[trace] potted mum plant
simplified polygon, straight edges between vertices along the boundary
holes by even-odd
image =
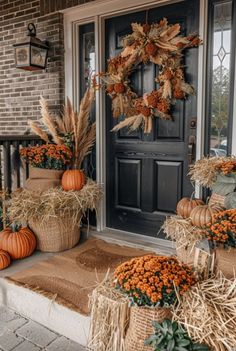
[[[135,351],[144,351],[153,350],[148,346],[144,346],[144,341],[153,334],[153,329],[151,323],[154,320],[160,322],[171,317],[171,308],[177,301],[177,295],[181,296],[190,289],[191,286],[195,284],[196,279],[191,269],[186,265],[179,263],[175,257],[156,256],[152,255],[146,255],[146,256],[135,258],[118,266],[115,271],[115,279],[114,283],[116,288],[126,295],[130,301],[131,305],[130,322],[125,341],[127,351],[137,350]]]
[[[216,264],[216,268],[218,271],[222,271],[225,276],[230,279],[233,278],[236,271],[236,208],[222,211],[216,215],[213,224],[209,225],[207,231],[209,240],[212,246],[215,250]]]
[[[21,158],[30,165],[29,170],[29,177],[26,181],[25,188],[31,190],[39,190],[43,191],[60,185],[62,176],[67,166],[71,163],[72,152],[67,146],[63,145],[49,144],[38,146],[21,148],[20,152]]]
[[[37,248],[42,251],[49,252],[57,252],[72,248],[79,242],[80,236],[80,220],[87,210],[95,210],[98,202],[101,196],[101,187],[89,178],[85,180],[85,175],[81,168],[84,157],[90,153],[95,141],[96,133],[96,125],[90,123],[89,115],[94,96],[93,90],[88,89],[81,101],[79,113],[72,108],[71,102],[68,99],[61,116],[55,116],[50,113],[47,103],[42,97],[40,101],[41,107],[42,122],[48,133],[35,122],[29,122],[31,129],[37,134],[47,143],[43,146],[26,148],[21,150],[21,155],[25,161],[31,165],[30,179],[26,182],[26,189],[13,195],[12,203],[9,210],[12,218],[22,222],[27,222],[37,237]],[[52,172],[57,174],[57,178],[42,180],[42,176],[41,171],[46,172]],[[35,169],[38,172],[33,179]]]

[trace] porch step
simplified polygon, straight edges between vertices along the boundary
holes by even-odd
[[[87,345],[90,323],[90,317],[82,315],[67,308],[41,295],[23,287],[18,286],[9,282],[5,278],[0,278],[0,305],[9,307],[25,317],[31,319],[36,322],[59,334],[60,334],[78,343],[83,346]]]
[[[89,234],[90,235],[105,241],[116,244],[122,246],[128,246],[149,251],[152,251],[158,254],[170,256],[168,255],[174,255],[176,252],[175,243],[172,241],[156,237],[151,237],[143,235],[127,232],[112,229],[108,228],[100,232],[92,229]]]

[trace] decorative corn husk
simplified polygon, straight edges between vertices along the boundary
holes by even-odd
[[[229,280],[222,275],[217,276],[201,282],[200,282],[188,292],[184,294],[179,304],[173,312],[173,319],[182,324],[187,330],[189,335],[194,341],[208,345],[212,351],[231,351],[235,350],[236,342],[236,278],[232,280]]]

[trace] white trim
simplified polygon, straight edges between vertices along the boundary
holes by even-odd
[[[203,41],[203,45],[200,46],[198,50],[198,78],[197,101],[197,124],[196,147],[196,160],[200,159],[203,155],[204,151],[204,146],[205,124],[205,114],[206,92],[206,74],[207,52],[207,39],[208,17],[208,4],[207,0],[200,0],[199,17],[199,36]],[[196,183],[195,188],[195,197],[201,197],[201,191],[200,187]]]
[[[235,57],[235,69],[234,86],[234,98],[233,115],[232,132],[232,149],[231,151],[232,155],[236,155],[236,54]]]

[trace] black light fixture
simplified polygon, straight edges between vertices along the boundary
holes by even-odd
[[[15,54],[15,61],[16,67],[22,69],[30,71],[41,70],[46,68],[48,53],[49,47],[47,42],[43,42],[36,37],[36,26],[31,22],[28,26],[28,34],[27,34],[29,38],[24,42],[18,44],[14,44]]]

